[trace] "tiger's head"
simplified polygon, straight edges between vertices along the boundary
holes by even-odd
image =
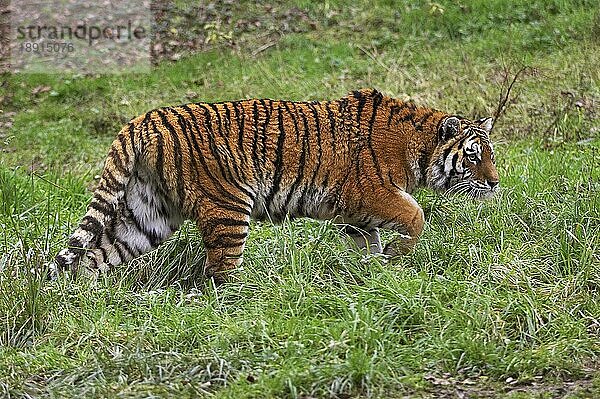
[[[488,135],[492,127],[492,118],[484,118],[476,121],[472,121],[454,116],[450,116],[443,119],[439,125],[438,132],[438,143],[433,153],[427,173],[427,181],[429,186],[439,191],[444,191],[448,193],[461,193],[469,195],[474,198],[484,199],[491,198],[498,189],[499,185],[499,176],[496,168],[493,147]]]

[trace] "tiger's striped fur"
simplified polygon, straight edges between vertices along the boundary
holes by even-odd
[[[240,264],[251,218],[281,221],[287,216],[331,219],[346,226],[344,230],[361,246],[392,255],[410,251],[423,229],[425,215],[410,193],[418,187],[469,193],[475,197],[488,197],[495,191],[498,181],[491,144],[487,135],[490,120],[475,122],[385,96],[375,90],[366,89],[354,92],[336,101],[299,102],[256,99],[216,103],[199,103],[156,109],[134,119],[120,131],[112,145],[98,186],[85,216],[69,240],[68,247],[56,255],[54,272],[66,269],[99,272],[138,256],[156,247],[173,233],[185,219],[193,219],[202,235],[206,250],[205,273],[219,280]],[[395,230],[404,234],[383,249],[379,239],[378,228]]]

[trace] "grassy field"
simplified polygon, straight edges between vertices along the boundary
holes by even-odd
[[[357,2],[351,7],[336,1],[241,5],[217,2],[217,23],[205,27],[188,24],[196,10],[177,0],[170,12],[181,16],[181,34],[206,34],[208,46],[189,53],[174,47],[177,61],[162,60],[149,74],[99,76],[2,74],[0,127],[0,397],[144,397],[295,398],[508,397],[513,398],[600,397],[600,12],[596,1],[491,1],[449,2]],[[416,195],[426,212],[427,226],[415,252],[391,264],[349,249],[331,224],[305,220],[289,221],[278,227],[254,222],[242,267],[233,282],[216,289],[201,277],[203,246],[194,226],[187,225],[158,250],[122,266],[93,286],[81,281],[48,282],[37,271],[61,248],[86,208],[109,145],[120,126],[134,116],[155,107],[189,102],[261,97],[299,99],[337,98],[359,87],[375,87],[388,94],[473,117],[492,115],[506,70],[516,71],[522,64],[531,67],[514,88],[512,100],[493,132],[502,190],[494,200],[476,203],[420,190]]]

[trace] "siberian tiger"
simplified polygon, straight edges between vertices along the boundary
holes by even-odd
[[[240,265],[251,218],[281,221],[286,217],[309,217],[317,219],[333,219],[361,247],[393,256],[406,253],[413,248],[424,227],[424,211],[410,194],[418,187],[469,195],[476,198],[488,198],[498,189],[499,180],[490,139],[491,118],[474,121],[389,97],[373,89],[362,89],[335,101],[301,102],[255,99],[215,103],[198,103],[155,109],[130,121],[119,133],[111,147],[101,177],[86,214],[62,251],[56,257],[51,271],[53,275],[62,270],[85,271],[97,274],[155,248],[175,232],[185,219],[194,219],[206,248],[205,273],[220,283],[228,272]],[[378,228],[391,229],[403,234],[382,249]]]

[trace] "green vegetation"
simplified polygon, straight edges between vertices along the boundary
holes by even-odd
[[[393,2],[304,2],[268,5],[217,3],[215,15],[229,15],[205,28],[211,48],[185,55],[176,62],[162,61],[149,75],[74,76],[9,74],[2,76],[0,124],[11,114],[0,139],[0,396],[82,397],[214,396],[226,398],[393,397],[464,393],[470,397],[600,397],[600,302],[600,68],[600,12],[595,1],[497,1],[413,2],[398,6]],[[522,65],[533,67],[513,90],[513,99],[494,131],[502,190],[495,200],[477,203],[418,191],[417,198],[426,211],[427,227],[415,252],[392,264],[348,249],[331,224],[305,220],[288,221],[281,226],[253,223],[243,266],[232,283],[216,289],[200,276],[203,257],[201,240],[191,224],[156,251],[122,266],[93,286],[81,281],[47,282],[39,271],[63,245],[85,210],[109,145],[119,128],[132,117],[154,107],[189,102],[261,97],[296,99],[337,98],[358,87],[375,87],[389,94],[472,117],[493,114],[506,68],[515,71]],[[185,2],[176,1],[172,13],[195,15]]]

